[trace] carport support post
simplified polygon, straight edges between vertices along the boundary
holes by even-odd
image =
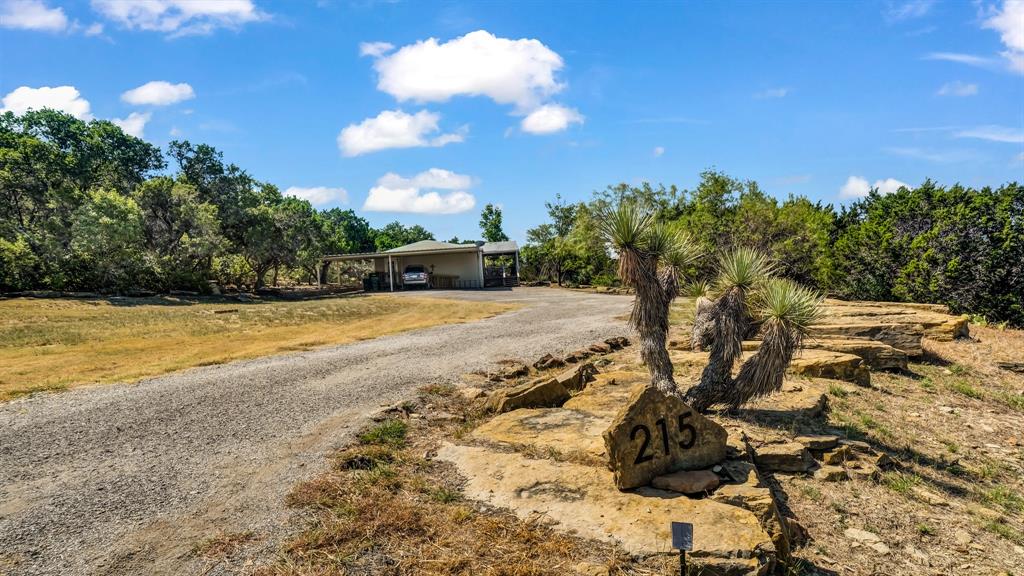
[[[394,291],[393,275],[392,260],[390,254],[388,257],[388,268],[389,281],[390,291]]]
[[[517,281],[519,278],[519,254],[518,249],[514,254],[515,269]]]

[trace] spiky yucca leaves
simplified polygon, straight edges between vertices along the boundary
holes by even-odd
[[[689,235],[669,225],[660,222],[651,228],[646,246],[649,254],[658,254],[658,278],[666,297],[670,303],[680,294],[681,288],[680,281],[686,267],[695,261],[699,256],[698,246]]]
[[[716,280],[716,285],[720,291],[725,292],[732,288],[739,288],[745,292],[757,286],[776,272],[776,266],[766,254],[754,248],[740,247],[720,255],[718,261],[718,276]]]
[[[715,285],[722,295],[709,307],[707,303],[703,303],[703,311],[706,316],[699,322],[695,322],[691,345],[699,345],[701,349],[710,347],[709,363],[703,370],[699,384],[686,392],[686,400],[696,409],[702,411],[728,397],[731,381],[731,370],[742,353],[742,341],[750,326],[751,318],[747,304],[747,293],[763,284],[774,271],[773,262],[764,254],[752,248],[737,248],[720,256],[718,262],[719,274]]]
[[[678,292],[678,270],[696,258],[696,250],[686,237],[660,223],[656,223],[653,214],[630,203],[621,203],[614,209],[603,212],[599,220],[599,231],[616,248],[619,258],[619,274],[625,284],[634,288],[636,292],[630,323],[639,335],[641,356],[648,367],[654,387],[668,393],[678,393],[671,362],[666,347],[669,305]]]
[[[757,352],[744,362],[727,397],[719,400],[735,408],[752,399],[778,391],[781,387],[784,374],[793,356],[812,325],[822,314],[821,304],[824,298],[818,293],[785,279],[772,279],[760,287],[754,300],[755,315],[762,321],[761,334],[762,341]]]

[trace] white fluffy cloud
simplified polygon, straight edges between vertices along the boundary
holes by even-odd
[[[371,190],[363,206],[363,210],[370,211],[430,214],[453,214],[465,212],[473,209],[475,205],[475,197],[464,189],[469,187],[474,180],[469,176],[459,174],[446,170],[433,168],[407,179],[395,173],[389,173],[382,176]],[[448,191],[442,193],[436,190]]]
[[[360,123],[347,126],[338,135],[337,142],[342,154],[350,157],[391,148],[436,147],[463,141],[464,132],[442,134],[435,136],[431,136],[439,130],[440,114],[424,110],[411,115],[400,110],[386,110],[372,118],[368,118]]]
[[[139,138],[143,138],[145,126],[151,118],[151,112],[146,112],[142,113],[136,112],[131,112],[129,116],[123,119],[119,119],[115,118],[111,120],[114,124],[118,126],[126,133]]]
[[[376,58],[380,57],[394,49],[394,45],[387,42],[362,42],[359,46],[361,56],[370,56]]]
[[[978,92],[978,84],[964,83],[958,80],[946,83],[936,92],[939,96],[954,96],[963,97],[976,95]]]
[[[656,157],[660,157],[664,154],[665,150],[665,148],[661,146],[658,146],[653,149],[653,156]]]
[[[188,0],[149,0],[141,1],[119,0],[92,0],[92,6],[96,11],[130,29],[135,29],[167,33],[172,36],[178,36],[196,34],[207,34],[218,28],[236,29],[247,23],[264,20],[268,17],[256,7],[251,0],[222,0],[210,1]]]
[[[876,180],[872,186],[865,178],[856,176],[850,176],[840,190],[840,197],[845,198],[858,198],[867,196],[872,188],[876,189],[883,194],[888,194],[896,192],[901,187],[910,187],[906,183],[892,178],[888,178],[884,180]]]
[[[583,123],[584,118],[577,110],[556,104],[546,104],[534,110],[521,121],[521,129],[525,132],[536,134],[548,134],[565,130],[572,123]]]
[[[0,27],[15,29],[35,30],[56,32],[65,30],[68,26],[68,19],[62,8],[50,8],[41,0],[8,0],[0,5]]]
[[[987,125],[959,131],[953,135],[958,138],[970,138],[986,140],[996,142],[1020,144],[1024,142],[1024,133],[1021,129],[995,125]]]
[[[993,15],[984,22],[983,26],[998,31],[1006,50],[1001,53],[1007,60],[1011,69],[1015,71],[1024,73],[1024,0],[1005,0],[1001,10],[996,11]]]
[[[2,100],[3,107],[0,112],[10,111],[20,115],[31,109],[40,110],[44,108],[50,108],[62,111],[82,120],[88,120],[92,119],[89,102],[83,98],[75,87],[71,86],[45,87],[33,88],[26,86],[22,86],[5,95]]]
[[[284,194],[290,196],[309,201],[313,206],[321,206],[333,203],[348,204],[348,194],[346,189],[339,187],[293,187],[288,188]]]
[[[403,47],[388,55],[377,57],[374,66],[379,75],[378,88],[401,101],[411,100],[419,102],[443,102],[454,96],[486,96],[501,104],[514,104],[519,110],[527,111],[536,107],[548,97],[564,88],[554,77],[564,64],[561,57],[538,40],[499,38],[483,29],[443,43],[433,38]]]
[[[194,89],[187,83],[172,84],[165,81],[152,81],[125,92],[120,96],[124,102],[135,105],[144,105],[163,106],[191,99],[195,97]]]

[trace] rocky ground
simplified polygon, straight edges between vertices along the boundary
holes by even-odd
[[[413,462],[417,482],[394,481],[375,501],[418,511],[413,550],[403,540],[381,536],[370,544],[336,528],[361,529],[365,518],[351,513],[351,495],[377,468],[371,457],[365,471],[339,466],[320,485],[299,487],[299,503],[313,520],[287,547],[281,562],[265,569],[270,573],[319,573],[328,557],[336,570],[355,573],[444,574],[666,574],[678,569],[667,535],[671,520],[694,523],[694,574],[759,574],[775,569],[790,574],[1020,574],[1024,551],[1024,376],[1006,368],[1021,360],[1024,332],[975,326],[968,338],[966,322],[935,307],[829,302],[831,315],[796,362],[782,392],[731,414],[711,414],[729,432],[727,460],[701,474],[660,478],[654,486],[621,492],[614,487],[602,435],[646,376],[634,345],[617,351],[616,341],[599,342],[563,357],[521,358],[488,375],[465,375],[462,390],[427,391],[418,406],[381,416],[411,426],[401,462]],[[676,321],[672,354],[680,383],[696,381],[705,356],[685,349],[687,325]],[[474,549],[459,548],[444,536],[453,530],[473,537]],[[485,519],[499,523],[501,536],[472,528]],[[438,483],[451,493],[440,503],[430,495]],[[558,541],[558,547],[527,549],[530,541]],[[466,526],[452,525],[451,513],[465,519]]]

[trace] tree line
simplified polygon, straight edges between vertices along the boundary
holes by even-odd
[[[285,277],[293,281],[315,281],[323,254],[382,251],[435,237],[421,226],[392,222],[377,230],[352,210],[316,210],[308,201],[283,195],[276,185],[258,180],[236,165],[225,162],[221,152],[208,145],[173,140],[164,151],[121,130],[109,121],[83,121],[64,113],[48,109],[17,116],[10,112],[0,115],[0,292],[39,290],[121,292],[183,290],[205,291],[210,281],[258,288]],[[486,236],[507,239],[501,231],[501,210],[488,205],[480,222]]]
[[[942,187],[929,180],[919,186],[884,195],[873,189],[867,196],[839,209],[795,195],[780,201],[764,193],[755,181],[735,179],[716,170],[707,170],[694,190],[662,186],[621,184],[596,192],[589,202],[568,203],[558,197],[546,204],[549,221],[529,230],[522,253],[523,275],[565,284],[617,285],[616,261],[600,235],[596,216],[625,201],[655,212],[657,219],[688,233],[701,245],[704,256],[690,265],[689,276],[698,280],[683,290],[700,296],[715,273],[717,256],[738,247],[755,248],[772,257],[781,276],[845,299],[946,303],[954,312],[976,314],[989,320],[1024,327],[1024,186],[1011,182],[998,188]]]

